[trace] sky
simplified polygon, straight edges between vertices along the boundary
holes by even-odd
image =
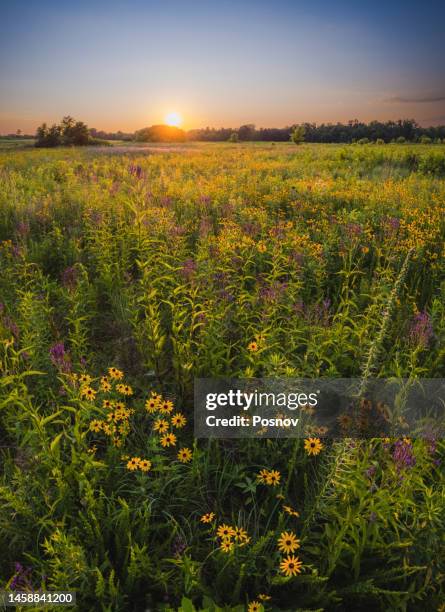
[[[445,124],[445,1],[377,0],[13,0],[0,0],[0,134],[20,130],[31,134],[41,122],[54,123],[67,113],[97,129],[131,131],[162,122],[169,112],[181,114],[184,128],[235,126],[252,122],[258,127],[278,127],[308,121],[317,123],[358,120],[413,118],[423,125]]]

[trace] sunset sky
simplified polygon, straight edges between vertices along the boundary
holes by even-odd
[[[74,0],[0,0],[0,132],[33,132],[40,122],[56,122],[67,113],[98,129],[131,131],[162,121],[168,112],[181,114],[185,128],[212,126],[236,127],[244,123],[277,127],[306,121],[327,122],[380,119],[414,118],[424,125],[445,124],[445,2],[430,0],[422,2],[405,1],[317,0],[202,0]]]

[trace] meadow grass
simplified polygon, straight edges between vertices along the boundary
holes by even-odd
[[[304,440],[193,440],[193,381],[195,377],[445,377],[445,149],[443,145],[359,145],[221,144],[173,146],[151,151],[79,149],[0,151],[0,578],[4,586],[76,590],[80,610],[260,610],[439,610],[445,599],[445,489],[443,440],[345,439],[341,441],[320,436],[321,448],[312,455]],[[284,532],[295,543],[283,551],[278,540]]]

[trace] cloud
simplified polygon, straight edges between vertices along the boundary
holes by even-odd
[[[425,95],[400,96],[396,96],[388,98],[384,101],[392,103],[431,103],[445,101],[445,93],[439,93],[435,94]]]

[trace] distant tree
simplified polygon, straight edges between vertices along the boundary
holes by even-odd
[[[135,135],[136,141],[147,142],[181,142],[185,141],[186,137],[184,130],[173,126],[163,125],[153,125],[153,126],[141,129]]]
[[[301,144],[305,139],[305,127],[302,125],[298,126],[297,124],[293,129],[291,134],[290,139],[294,144]]]
[[[255,140],[255,125],[253,124],[244,124],[246,125],[241,125],[239,129],[238,130],[238,137],[240,141],[244,141]]]
[[[400,144],[404,144],[406,142],[406,138],[404,136],[400,136],[396,139],[396,143]]]
[[[37,128],[35,146],[40,147],[53,147],[61,145],[66,145],[83,146],[89,144],[91,140],[89,130],[85,123],[79,121],[75,121],[71,116],[65,116],[59,125],[53,124],[49,129],[45,122]]]
[[[229,142],[233,143],[237,143],[239,141],[238,134],[237,132],[232,132],[229,138],[228,139]]]
[[[420,137],[419,142],[422,144],[430,144],[432,143],[432,139],[428,136],[424,135]]]
[[[385,141],[381,138],[377,138],[375,142],[375,144],[380,145],[386,144],[385,143]]]

